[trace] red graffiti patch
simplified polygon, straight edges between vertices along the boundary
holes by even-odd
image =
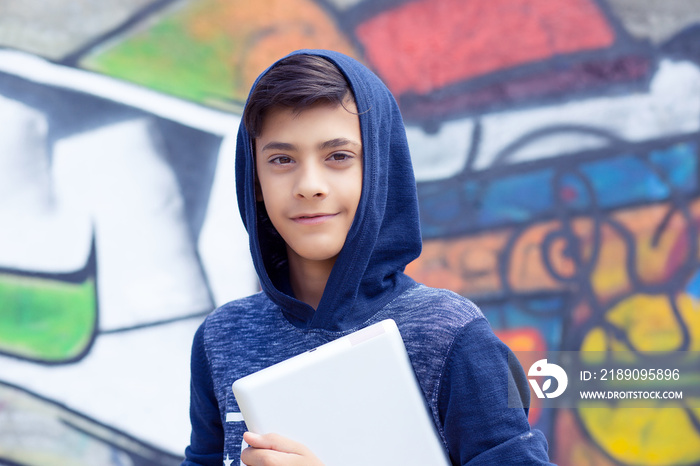
[[[410,92],[426,94],[443,86],[514,66],[546,59],[555,55],[609,47],[615,40],[614,32],[597,6],[589,0],[570,0],[566,2],[555,2],[548,0],[421,0],[405,4],[377,15],[359,25],[355,32],[365,48],[367,58],[395,94]]]

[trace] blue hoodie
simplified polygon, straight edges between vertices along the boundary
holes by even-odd
[[[251,138],[242,122],[239,130],[236,157],[236,179],[239,210],[249,235],[251,254],[263,290],[259,293],[224,305],[209,315],[195,335],[192,352],[191,414],[192,436],[183,465],[238,465],[245,426],[230,386],[237,379],[386,318],[393,318],[399,327],[426,400],[453,464],[488,465],[513,464],[548,464],[545,436],[528,425],[529,387],[521,366],[509,366],[508,349],[496,338],[481,312],[468,300],[449,291],[424,287],[404,274],[405,266],[420,254],[421,244],[416,188],[403,122],[397,104],[387,88],[371,71],[353,59],[332,51],[304,50],[294,52],[326,57],[343,72],[353,91],[359,114],[363,148],[363,189],[355,218],[328,280],[317,310],[293,296],[285,263],[272,257],[285,249],[280,237],[261,226],[260,213],[256,206],[254,157]],[[522,408],[508,408],[508,393],[522,400]]]

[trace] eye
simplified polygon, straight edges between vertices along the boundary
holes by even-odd
[[[352,158],[353,157],[351,154],[343,152],[338,152],[331,154],[328,158],[328,160],[333,161],[337,161],[339,162],[348,160]]]
[[[279,155],[274,157],[269,160],[269,163],[281,165],[292,163],[293,161],[291,157],[283,155]]]

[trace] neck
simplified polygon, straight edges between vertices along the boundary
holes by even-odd
[[[306,303],[317,309],[320,302],[333,266],[335,262],[335,257],[324,261],[319,261],[304,259],[288,248],[288,255],[290,279],[290,283],[296,299]]]

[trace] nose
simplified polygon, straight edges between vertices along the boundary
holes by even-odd
[[[323,168],[317,166],[313,163],[304,163],[298,172],[298,176],[295,188],[295,196],[298,198],[312,199],[313,198],[321,199],[326,197],[328,193],[328,185],[327,181],[323,175]]]

